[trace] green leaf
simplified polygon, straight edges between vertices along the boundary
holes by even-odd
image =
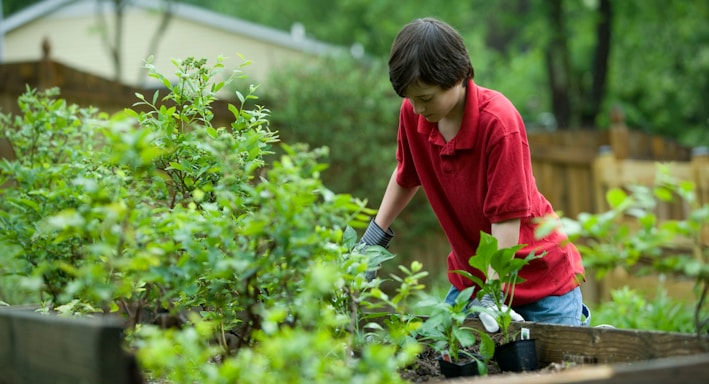
[[[618,208],[627,200],[628,196],[626,192],[619,188],[611,188],[606,194],[606,199],[609,204],[611,208]]]
[[[476,340],[474,334],[470,331],[462,328],[454,327],[452,330],[453,335],[460,345],[462,347],[468,347],[474,345]]]
[[[179,171],[185,172],[186,170],[182,165],[176,162],[172,162],[172,161],[168,163],[171,167],[172,168]]]
[[[479,336],[480,340],[480,344],[479,353],[484,359],[491,359],[494,355],[495,347],[495,343],[491,337],[486,333],[480,333]]]
[[[653,191],[655,196],[660,200],[662,201],[669,202],[673,200],[673,194],[671,190],[667,188],[663,187],[655,187]]]

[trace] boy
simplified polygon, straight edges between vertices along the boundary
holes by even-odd
[[[584,270],[579,252],[560,230],[542,239],[535,239],[535,219],[554,214],[553,208],[537,189],[532,172],[530,153],[523,120],[511,102],[498,92],[478,86],[473,81],[474,71],[462,38],[450,25],[432,18],[416,19],[404,27],[393,42],[389,63],[390,81],[397,94],[404,98],[400,110],[396,156],[397,166],[390,179],[378,211],[362,238],[362,244],[387,246],[393,236],[390,226],[421,186],[451,246],[448,262],[448,278],[452,286],[445,300],[452,304],[461,291],[472,284],[471,280],[450,271],[464,270],[482,277],[480,273],[469,266],[468,259],[476,253],[481,230],[495,237],[500,248],[526,244],[517,256],[522,257],[531,252],[546,254],[523,268],[519,275],[527,281],[515,287],[513,306],[513,320],[575,325],[587,324],[589,315],[582,301],[580,286],[583,279]],[[480,317],[488,331],[496,332],[498,327],[489,315],[481,313]],[[490,298],[486,297],[475,303],[495,310]],[[586,316],[586,322],[581,321],[582,311]]]

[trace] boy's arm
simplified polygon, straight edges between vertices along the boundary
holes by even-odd
[[[515,246],[519,244],[519,236],[521,221],[519,218],[491,224],[491,235],[497,239],[499,249],[507,248]],[[488,270],[488,278],[497,278],[496,273],[492,270]]]
[[[374,221],[381,228],[388,229],[393,222],[408,204],[420,187],[407,188],[401,187],[396,181],[396,169],[394,169],[385,192],[380,206]]]
[[[396,181],[396,168],[390,179],[382,200],[380,207],[375,218],[370,222],[368,227],[360,241],[360,244],[371,245],[379,245],[387,249],[394,234],[390,227],[395,218],[397,217],[410,201],[420,187],[406,188],[401,187]],[[368,269],[365,276],[368,281],[373,280],[376,276],[379,265],[374,265]]]
[[[519,244],[519,235],[520,231],[521,221],[518,217],[518,219],[514,219],[496,223],[492,223],[491,228],[491,235],[497,239],[498,243],[498,249],[513,247]]]

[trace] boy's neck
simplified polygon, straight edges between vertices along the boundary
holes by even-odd
[[[459,93],[458,97],[458,101],[454,107],[447,116],[446,116],[437,123],[438,129],[443,136],[446,142],[450,141],[458,132],[461,126],[465,107],[467,88],[461,84],[455,86]]]

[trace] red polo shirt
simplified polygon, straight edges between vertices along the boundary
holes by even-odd
[[[550,295],[562,295],[577,287],[583,279],[584,270],[578,250],[560,231],[542,239],[535,239],[533,219],[555,214],[551,205],[537,189],[532,171],[529,147],[523,120],[510,101],[500,93],[478,86],[471,80],[467,85],[465,110],[460,131],[447,144],[434,123],[429,123],[421,116],[415,114],[408,99],[404,99],[400,112],[397,155],[397,183],[403,187],[422,186],[451,246],[451,252],[448,256],[448,279],[459,291],[473,284],[470,280],[450,271],[465,270],[482,277],[481,273],[469,266],[468,259],[476,252],[481,232],[491,233],[491,223],[521,218],[520,244],[527,244],[516,256],[523,257],[533,250],[538,254],[546,250],[546,255],[526,266],[519,275],[527,280],[516,287],[513,305],[524,305]]]

